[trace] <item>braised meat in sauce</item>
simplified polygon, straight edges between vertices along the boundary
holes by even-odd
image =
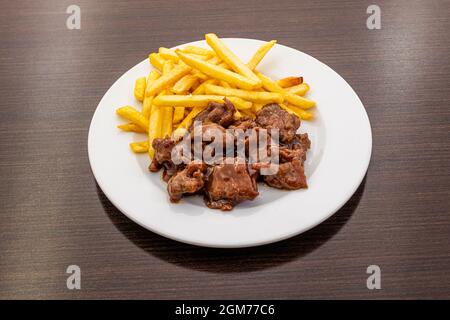
[[[261,139],[260,132],[267,131],[267,142],[263,145],[269,156],[276,150],[278,154],[278,162],[274,164],[275,173],[265,174],[262,169],[267,167],[269,163],[261,162],[258,154],[256,163],[251,163],[252,159],[249,155],[249,137],[245,138],[245,152],[243,156],[237,153],[236,148],[221,156],[219,163],[211,163],[203,159],[192,159],[185,163],[175,164],[172,160],[172,149],[181,141],[174,141],[170,138],[155,139],[152,144],[155,154],[149,169],[152,173],[163,169],[162,179],[168,183],[167,188],[171,202],[178,202],[184,195],[203,194],[206,205],[211,208],[228,211],[241,202],[254,199],[259,195],[257,181],[262,181],[274,188],[290,190],[307,188],[307,180],[304,170],[305,162],[311,143],[306,133],[297,134],[300,123],[299,119],[282,109],[278,104],[272,103],[261,108],[254,119],[245,116],[235,120],[235,109],[232,103],[225,98],[223,103],[210,102],[207,108],[197,115],[188,131],[187,140],[191,142],[195,141],[194,136],[201,134],[203,138],[200,151],[206,152],[210,142],[217,138],[206,140],[205,136],[214,136],[218,133],[223,134],[223,148],[230,137],[227,131],[240,129],[246,132],[254,132]],[[195,121],[201,122],[201,131],[196,130],[194,126]],[[274,131],[278,130],[278,140],[274,139]],[[193,155],[194,148],[191,143],[191,151]],[[230,139],[236,141],[236,135]],[[260,141],[257,148],[261,148]]]
[[[233,159],[233,163],[226,163],[214,166],[211,173],[208,178],[208,181],[205,187],[205,201],[208,207],[226,211],[232,209],[236,204],[245,200],[253,200],[258,194],[257,186],[255,177],[250,176],[250,174],[245,163],[239,163]]]
[[[300,125],[300,120],[295,116],[290,114],[284,110],[276,103],[272,103],[265,106],[257,113],[256,118],[256,123],[258,126],[268,130],[275,129],[279,129],[279,138],[282,143],[287,143],[293,140]]]

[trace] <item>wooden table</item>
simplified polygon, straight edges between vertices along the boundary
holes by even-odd
[[[73,1],[47,0],[22,3],[3,1],[0,16],[1,131],[0,138],[0,298],[295,298],[450,298],[450,142],[450,74],[449,1],[252,1],[75,1],[81,9],[81,30],[68,30],[66,9]],[[360,96],[370,117],[373,133],[373,154],[366,178],[350,201],[332,218],[309,232],[279,243],[251,249],[222,250],[193,247],[162,238],[138,226],[120,213],[106,198],[95,182],[87,159],[87,134],[91,117],[102,95],[119,76],[160,46],[168,47],[202,38],[209,31],[224,37],[243,37],[267,40],[276,39],[282,44],[304,51],[329,65],[344,77]],[[66,267],[73,264],[80,266],[82,273],[82,290],[67,290],[66,285]],[[381,30],[368,30],[366,9],[373,2],[381,7]],[[381,267],[382,290],[368,290],[366,268],[373,264]]]

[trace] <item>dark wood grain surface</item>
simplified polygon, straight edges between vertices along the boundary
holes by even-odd
[[[197,1],[2,1],[0,13],[0,151],[0,298],[271,298],[450,298],[450,92],[450,36],[450,1]],[[207,32],[214,32],[223,37],[243,37],[277,41],[308,53],[332,67],[346,79],[362,99],[370,118],[373,132],[373,156],[365,180],[351,200],[329,220],[309,232],[282,242],[262,247],[236,250],[222,250],[193,247],[162,238],[136,225],[120,213],[106,198],[95,182],[87,159],[87,137],[90,120],[101,97],[119,76],[160,46],[171,46],[199,39]],[[82,272],[82,289],[70,291],[66,287],[66,267],[72,264],[80,265]],[[67,30],[65,9],[74,2],[81,7],[81,30]],[[366,8],[373,3],[381,6],[382,30],[368,30]],[[366,268],[373,264],[379,265],[382,272],[382,290],[368,290]]]

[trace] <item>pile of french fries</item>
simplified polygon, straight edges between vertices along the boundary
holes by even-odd
[[[148,153],[151,159],[155,155],[152,146],[153,139],[169,136],[182,136],[190,126],[195,116],[203,110],[211,101],[223,102],[224,96],[233,103],[236,109],[235,115],[237,119],[243,116],[254,118],[256,114],[265,104],[275,102],[288,112],[295,115],[303,120],[311,120],[314,116],[310,109],[315,106],[315,102],[303,96],[310,90],[308,84],[303,82],[303,78],[298,76],[287,77],[279,80],[274,80],[258,71],[257,66],[271,48],[276,44],[275,39],[263,44],[245,65],[215,34],[205,34],[206,41],[211,49],[207,49],[195,46],[186,46],[181,49],[172,50],[167,48],[161,47],[158,52],[149,54],[149,62],[154,68],[147,77],[138,78],[135,83],[134,90],[134,97],[143,104],[140,111],[130,106],[125,106],[116,110],[117,114],[129,122],[118,126],[121,130],[126,131],[147,134],[147,140],[138,142],[133,142],[129,145],[134,153]]]

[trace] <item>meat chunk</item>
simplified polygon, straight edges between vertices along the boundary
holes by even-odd
[[[191,194],[195,193],[199,191],[203,188],[205,181],[205,175],[207,167],[206,164],[197,162],[191,162],[182,170],[177,173],[169,179],[167,188],[170,198],[171,202],[178,202],[184,194]]]
[[[234,163],[225,163],[215,166],[209,176],[205,189],[205,201],[209,208],[220,209],[226,211],[231,210],[236,204],[245,200],[252,200],[259,194],[257,188],[255,177],[250,176],[245,163],[237,163],[235,160]]]
[[[293,149],[301,149],[305,150],[305,151],[309,149],[311,145],[311,141],[310,141],[307,133],[302,133],[304,134],[296,134],[296,135],[292,141],[288,144],[287,145],[288,148]]]
[[[233,104],[229,100],[225,98],[224,103],[210,102],[209,103],[207,108],[201,112],[195,117],[194,121],[200,121],[204,123],[212,122],[220,125],[226,128],[233,123],[234,119],[234,115],[235,109]]]
[[[228,127],[231,129],[237,129],[248,130],[256,127],[256,123],[255,122],[252,118],[248,117],[242,117],[241,119],[235,120],[233,124]]]
[[[157,138],[152,141],[152,146],[155,152],[154,158],[153,158],[152,162],[149,167],[149,171],[156,172],[161,168],[164,163],[173,164],[171,160],[171,154],[172,150],[175,145],[175,143],[172,139],[168,138]]]
[[[306,177],[304,171],[304,162],[306,159],[306,152],[310,145],[310,142],[307,135],[296,135],[296,137],[289,146],[282,146],[278,148],[279,156],[279,162],[277,174],[262,176],[264,181],[270,186],[275,188],[293,190],[307,187]]]
[[[278,172],[274,175],[263,176],[264,181],[270,186],[275,188],[293,190],[303,188],[307,188],[306,177],[304,173],[303,159],[294,158],[292,161],[279,164]]]
[[[279,137],[280,141],[284,143],[288,143],[294,139],[296,132],[300,125],[300,120],[295,116],[290,114],[284,110],[280,108],[279,104],[273,103],[265,106],[257,113],[256,117],[256,121],[257,125],[270,131],[272,129],[279,129]]]

